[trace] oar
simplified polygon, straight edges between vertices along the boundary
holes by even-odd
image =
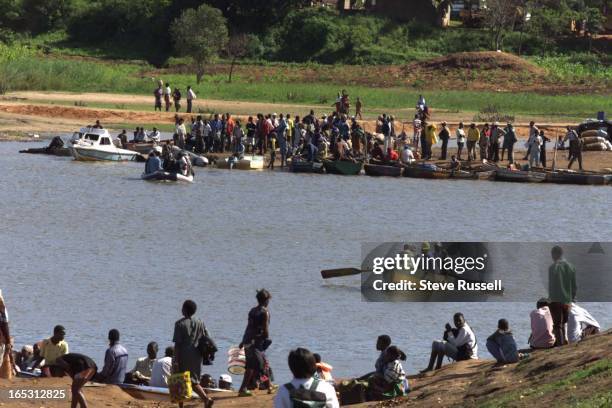
[[[339,268],[335,269],[321,270],[321,275],[323,279],[326,279],[354,275],[358,275],[362,273],[362,270],[357,268]]]

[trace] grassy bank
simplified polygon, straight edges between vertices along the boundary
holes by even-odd
[[[100,92],[151,95],[158,77],[184,90],[187,85],[192,85],[200,97],[212,99],[312,105],[332,105],[339,89],[346,88],[353,98],[360,97],[368,111],[404,108],[412,107],[420,93],[425,94],[429,103],[433,108],[452,112],[463,111],[477,112],[494,109],[504,115],[524,114],[557,117],[581,118],[594,116],[598,110],[612,112],[612,99],[607,95],[574,94],[570,95],[547,95],[525,92],[472,91],[470,83],[471,78],[465,78],[465,91],[461,86],[453,90],[427,90],[427,83],[420,83],[413,86],[397,86],[383,87],[358,84],[348,86],[340,75],[321,82],[312,82],[289,75],[283,76],[282,68],[273,76],[254,77],[248,75],[248,69],[237,75],[232,83],[228,83],[226,73],[206,76],[203,83],[195,85],[193,75],[169,72],[161,74],[148,64],[61,58],[56,56],[43,57],[25,49],[17,50],[0,47],[0,92],[28,90],[82,92]]]

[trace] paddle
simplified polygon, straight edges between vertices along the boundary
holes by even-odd
[[[326,279],[354,275],[358,275],[362,273],[362,270],[357,268],[339,268],[335,269],[321,270],[321,275],[323,279]]]

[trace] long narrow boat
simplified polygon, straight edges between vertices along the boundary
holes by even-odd
[[[382,176],[397,177],[401,176],[402,172],[402,168],[398,166],[383,165],[373,164],[365,164],[364,168],[366,175],[373,176]]]
[[[322,173],[324,170],[323,164],[319,162],[310,162],[303,160],[292,160],[289,168],[291,172],[300,173]]]
[[[69,157],[72,155],[69,148],[63,147],[45,147],[43,148],[31,148],[19,151],[19,153],[36,154],[54,155],[55,156]]]
[[[551,183],[562,184],[594,185],[603,185],[612,184],[612,174],[607,174],[591,172],[587,172],[559,171],[546,170],[541,172],[545,174],[545,182]]]
[[[438,167],[417,165],[403,167],[403,175],[406,177],[416,178],[435,179],[478,179],[479,177],[478,173],[474,172],[459,170],[453,170],[443,169]]]
[[[545,182],[545,173],[540,172],[517,170],[513,170],[500,168],[500,169],[495,170],[494,177],[495,181],[522,182]]]
[[[126,384],[119,384],[118,386],[134,398],[142,400],[168,401],[170,397],[169,390],[168,388],[145,386]],[[232,391],[216,388],[205,388],[205,391],[209,393],[226,393],[232,396]],[[194,392],[192,395],[192,399],[199,399],[198,395]]]
[[[361,172],[362,166],[362,162],[357,162],[334,160],[324,160],[323,165],[327,173],[333,174],[346,175],[357,175]]]
[[[250,156],[246,155],[243,159],[238,160],[234,167],[235,168],[241,170],[262,170],[265,166],[265,161],[264,156],[256,155]]]

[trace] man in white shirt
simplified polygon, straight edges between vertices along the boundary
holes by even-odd
[[[197,97],[195,93],[192,89],[191,86],[188,86],[187,89],[187,113],[191,113],[192,111],[192,104],[194,99],[197,99]]]
[[[579,341],[588,335],[595,334],[599,332],[600,327],[599,323],[595,320],[589,312],[575,303],[572,303],[569,310],[567,332],[568,330],[568,339],[569,343],[574,343]]]
[[[152,131],[153,132],[150,132],[148,136],[150,140],[151,140],[155,142],[159,142],[160,140],[161,135],[157,128],[155,126]]]
[[[404,145],[403,149],[401,153],[400,159],[403,164],[410,164],[415,161],[414,155],[409,145]]]
[[[167,388],[168,386],[167,382],[172,373],[172,360],[174,353],[173,347],[167,347],[165,351],[165,357],[156,360],[153,364],[151,371],[151,377],[149,385],[153,387],[158,387]]]
[[[421,373],[434,370],[434,363],[436,364],[435,369],[441,368],[444,356],[447,356],[456,361],[473,359],[477,359],[477,341],[474,333],[466,322],[462,313],[456,313],[453,318],[455,327],[453,330],[447,322],[443,341],[434,341],[432,344],[432,350],[428,367]]]
[[[295,400],[299,400],[304,403],[321,402],[325,402],[325,408],[339,408],[339,404],[335,390],[332,385],[324,381],[315,380],[313,377],[316,371],[316,361],[314,355],[308,350],[303,348],[299,348],[290,352],[288,359],[289,367],[294,377],[292,381],[280,387],[274,400],[274,408],[293,408]]]

